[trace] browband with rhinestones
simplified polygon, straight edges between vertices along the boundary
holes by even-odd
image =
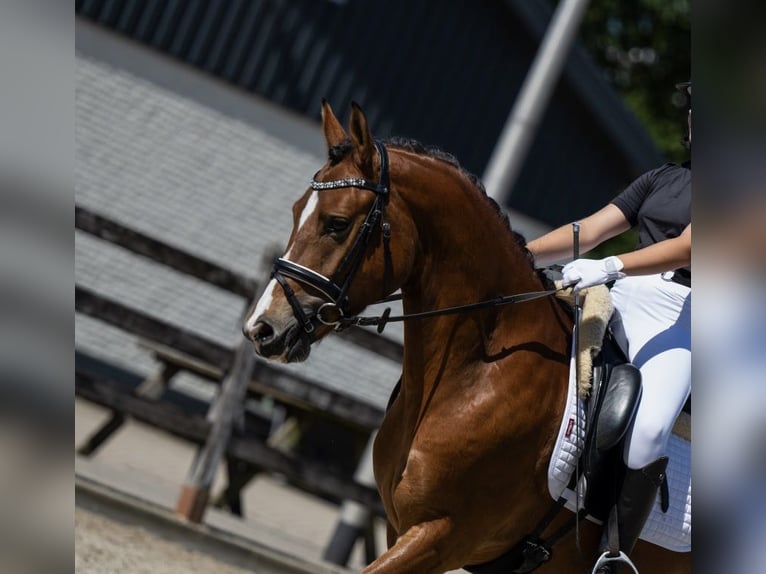
[[[359,178],[347,178],[343,179],[324,182],[320,182],[313,180],[311,182],[312,189],[317,190],[323,190],[350,187],[357,187],[368,188],[372,187],[365,179]]]

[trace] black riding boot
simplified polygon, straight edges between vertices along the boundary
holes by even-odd
[[[627,469],[623,483],[617,503],[617,516],[620,550],[627,555],[631,553],[647,519],[654,505],[658,490],[665,478],[665,473],[668,462],[668,457],[664,456],[640,469]],[[613,563],[599,569],[598,574],[614,574],[618,571],[617,566]]]

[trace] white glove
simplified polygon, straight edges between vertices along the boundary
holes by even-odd
[[[584,259],[578,259],[569,263],[563,267],[562,271],[563,277],[562,284],[565,286],[574,285],[574,291],[577,292],[583,289],[625,277],[625,274],[621,272],[624,266],[623,262],[616,256],[611,256],[600,260]]]

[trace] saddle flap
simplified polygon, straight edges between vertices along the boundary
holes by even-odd
[[[639,370],[629,362],[613,366],[606,393],[602,403],[596,426],[595,447],[600,451],[605,451],[616,446],[625,435],[636,411],[641,392],[641,376]]]
[[[583,452],[583,470],[587,480],[586,506],[592,515],[603,520],[609,508],[613,505],[617,490],[618,476],[622,468],[622,458],[619,447],[635,415],[641,392],[641,380],[640,371],[632,364],[607,362],[599,365],[600,380],[590,406],[589,426]],[[612,361],[617,357],[611,356]]]

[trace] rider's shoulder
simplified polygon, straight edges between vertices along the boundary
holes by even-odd
[[[668,162],[646,173],[653,179],[660,177],[667,176],[688,175],[691,168],[691,162],[685,162],[680,164],[671,162]]]
[[[679,163],[669,162],[665,163],[654,170],[654,171],[659,172],[673,171],[682,170],[689,170],[691,167],[691,161],[685,161],[687,162]]]

